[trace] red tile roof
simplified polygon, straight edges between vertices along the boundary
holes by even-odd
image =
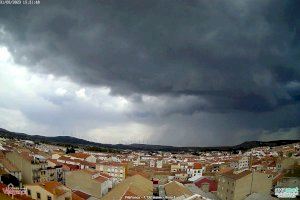
[[[51,182],[46,182],[38,183],[39,186],[43,188],[49,192],[54,195],[59,196],[67,192],[64,189],[65,186],[61,185],[63,184],[56,181],[49,181]]]
[[[80,199],[85,200],[86,200],[92,196],[81,191],[76,190],[72,192],[74,193],[72,194],[74,194],[80,198]]]
[[[209,192],[216,191],[217,191],[217,182],[209,179],[207,178],[203,178],[195,182],[195,185],[200,188],[201,188],[204,183],[208,183],[209,185]]]
[[[237,180],[250,174],[251,174],[251,171],[250,170],[247,170],[243,171],[239,173],[235,173],[232,171],[226,172],[221,174],[221,175],[232,179]]]
[[[62,165],[62,168],[65,170],[69,171],[78,170],[80,169],[79,165],[74,165],[60,162],[54,159],[47,159],[51,162],[52,162],[57,165]]]
[[[100,165],[112,166],[121,167],[123,166],[124,167],[127,165],[124,163],[113,162],[109,162],[105,161],[107,162],[99,162]]]
[[[201,169],[202,168],[202,164],[200,163],[194,163],[194,169]]]
[[[2,158],[1,160],[0,158],[0,163],[2,164],[4,168],[11,172],[21,171],[16,167],[16,166],[7,159],[6,158]]]
[[[100,173],[100,172],[88,169],[83,170],[81,171],[91,175],[92,176],[97,175],[99,176],[95,176],[97,177],[92,179],[98,182],[102,183],[108,180],[109,179],[107,174]]]
[[[284,176],[284,173],[280,173],[276,176],[275,177],[272,181],[273,186],[275,184],[277,184],[277,182],[281,180]]]
[[[82,159],[85,159],[89,157],[91,155],[84,153],[73,153],[69,154],[70,156]]]

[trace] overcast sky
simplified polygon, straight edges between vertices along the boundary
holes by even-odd
[[[50,136],[67,135],[104,143],[134,143],[163,144],[179,146],[200,146],[231,145],[252,140],[300,139],[300,11],[300,1],[264,0],[188,0],[164,0],[150,1],[142,0],[118,1],[108,0],[52,1],[41,0],[41,5],[16,6],[0,5],[0,127],[13,131]]]

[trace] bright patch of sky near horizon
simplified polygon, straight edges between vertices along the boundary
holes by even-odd
[[[65,77],[58,78],[51,74],[39,74],[31,73],[26,67],[15,64],[11,55],[7,48],[2,46],[0,49],[0,96],[2,97],[0,101],[0,111],[1,109],[0,123],[2,127],[12,131],[28,132],[29,134],[54,135],[70,135],[81,138],[104,143],[122,143],[145,142],[149,134],[148,127],[142,124],[133,122],[119,123],[113,122],[113,124],[108,121],[103,124],[101,122],[106,113],[111,116],[120,115],[125,115],[130,109],[130,102],[123,97],[110,95],[110,89],[105,87],[91,88],[82,87]],[[65,104],[74,105],[74,109],[78,108],[78,112],[82,115],[86,115],[91,114],[95,116],[94,122],[99,121],[99,125],[103,125],[101,129],[96,127],[91,129],[87,127],[83,128],[82,125],[89,122],[84,122],[84,118],[76,119],[72,122],[72,126],[63,128],[55,127],[55,123],[62,124],[65,122],[58,122],[61,120],[69,121],[70,119],[64,119],[58,118],[56,122],[55,116],[61,115],[72,117],[72,109],[62,108]],[[49,120],[38,120],[39,116],[49,115]],[[30,107],[42,109],[34,113],[30,113]],[[123,120],[125,117],[117,117]],[[51,127],[48,125],[50,121]],[[87,113],[90,111],[94,113]]]

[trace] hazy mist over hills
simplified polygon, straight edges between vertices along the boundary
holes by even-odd
[[[17,133],[13,132],[0,128],[0,136],[5,138],[9,138],[25,140],[30,140],[36,142],[41,142],[58,145],[80,147],[84,148],[87,147],[94,147],[111,149],[120,150],[135,150],[158,151],[175,151],[173,152],[182,151],[189,151],[193,152],[198,151],[212,151],[217,150],[223,151],[246,150],[257,147],[268,146],[272,147],[282,145],[295,143],[300,142],[300,140],[291,140],[265,141],[250,141],[240,144],[232,146],[198,146],[193,147],[175,146],[158,145],[144,144],[108,144],[98,143],[77,138],[68,136],[58,136],[48,137],[36,135],[30,135],[22,133]]]

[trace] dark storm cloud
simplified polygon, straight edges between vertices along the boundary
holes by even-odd
[[[169,95],[173,96],[190,95],[205,98],[212,103],[211,108],[205,108],[201,105],[192,109],[221,111],[226,110],[242,110],[256,112],[262,112],[272,110],[284,105],[293,104],[299,102],[299,91],[287,91],[285,85],[292,81],[300,81],[299,64],[299,15],[296,11],[300,3],[296,1],[141,1],[84,1],[67,2],[42,1],[40,6],[23,7],[1,7],[1,23],[7,36],[0,41],[9,46],[14,55],[16,61],[25,63],[35,71],[44,71],[66,76],[85,84],[110,86],[114,94],[130,95],[135,93],[155,95]]]
[[[283,107],[271,112],[263,112],[259,113],[245,112],[223,113],[206,113],[202,112],[194,113],[191,115],[180,115],[178,114],[170,116],[167,118],[157,118],[155,122],[153,122],[153,126],[163,127],[160,133],[164,134],[158,134],[153,138],[154,144],[169,144],[195,146],[234,145],[241,143],[245,141],[258,140],[262,140],[267,141],[281,139],[299,139],[300,135],[300,129],[299,124],[300,112],[299,114],[300,104]],[[165,126],[160,123],[167,124]]]

